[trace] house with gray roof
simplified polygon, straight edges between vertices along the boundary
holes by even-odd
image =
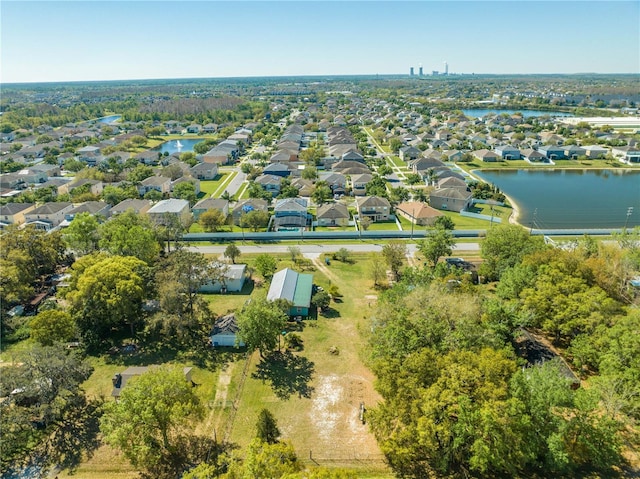
[[[306,199],[302,198],[287,198],[278,200],[274,208],[274,231],[285,230],[297,230],[306,228],[310,216],[307,210],[308,203]]]
[[[350,215],[347,206],[341,203],[326,203],[317,208],[317,212],[316,214],[318,226],[349,226]]]
[[[265,199],[251,198],[244,200],[238,201],[234,206],[231,213],[232,217],[233,223],[238,226],[240,225],[240,220],[243,214],[247,214],[253,211],[259,211],[268,212],[268,207],[269,203]]]
[[[547,162],[547,157],[542,153],[538,151],[531,148],[526,148],[521,151],[522,158],[526,161],[531,162]]]
[[[190,168],[190,172],[193,177],[202,180],[213,180],[217,177],[218,173],[218,163],[206,163],[202,162]]]
[[[48,231],[58,226],[64,221],[66,213],[74,208],[73,204],[69,202],[50,202],[36,208],[25,214],[25,223],[28,225],[32,225],[39,229]]]
[[[151,200],[139,199],[126,199],[111,208],[110,212],[112,217],[130,210],[137,214],[144,214],[151,208],[152,204]]]
[[[229,201],[225,199],[219,198],[205,198],[196,203],[192,209],[192,212],[195,220],[197,221],[202,213],[211,210],[216,210],[221,211],[224,216],[227,217],[229,213]]]
[[[501,146],[496,146],[494,150],[496,154],[500,155],[503,160],[520,160],[520,151],[519,149],[509,145],[499,145]]]
[[[384,197],[372,196],[366,196],[356,198],[356,205],[359,219],[361,220],[366,216],[374,222],[383,221],[388,221],[391,216],[391,206],[388,200]]]
[[[137,188],[140,195],[143,196],[150,191],[154,190],[164,194],[170,193],[172,186],[171,178],[163,176],[155,175],[147,178],[141,181]]]
[[[65,223],[69,223],[78,215],[82,213],[87,213],[93,216],[99,216],[105,219],[108,219],[110,215],[111,205],[103,201],[88,201],[76,206],[65,214]]]
[[[209,293],[217,293],[240,292],[244,285],[247,278],[247,264],[224,264],[222,277],[214,280],[211,280],[204,284],[199,289],[200,292]]]
[[[282,299],[290,302],[289,316],[295,317],[299,316],[304,318],[309,316],[313,284],[313,275],[299,273],[289,268],[287,268],[274,274],[267,295],[267,301],[274,301]]]
[[[441,210],[445,210],[458,212],[469,207],[471,203],[472,196],[471,192],[462,190],[458,188],[443,188],[434,190],[430,195],[429,200],[429,204],[434,208]]]
[[[19,225],[25,223],[25,215],[35,209],[36,205],[32,203],[9,203],[5,205],[0,205],[0,228],[4,228],[12,224]]]

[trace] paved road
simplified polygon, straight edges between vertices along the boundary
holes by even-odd
[[[241,187],[243,183],[246,179],[246,174],[239,170],[239,168],[235,168],[232,170],[238,171],[238,173],[228,184],[225,189],[231,196],[235,195]]]
[[[263,253],[287,253],[289,246],[295,246],[299,248],[301,252],[305,257],[312,258],[317,257],[325,253],[333,253],[341,248],[345,248],[355,253],[364,252],[377,252],[381,251],[383,245],[379,244],[364,243],[344,244],[316,244],[310,243],[286,245],[279,244],[253,245],[244,245],[236,243],[242,253],[254,254]],[[210,246],[188,246],[187,249],[206,254],[222,254],[227,246],[225,245],[212,245]],[[479,243],[461,243],[454,246],[454,253],[458,251],[464,251],[477,252],[481,249]],[[417,244],[407,244],[407,251],[409,256],[413,256],[417,249]]]

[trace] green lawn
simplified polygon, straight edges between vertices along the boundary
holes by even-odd
[[[256,352],[252,357],[243,383],[243,368],[234,367],[229,394],[239,399],[230,439],[242,447],[246,446],[255,433],[255,425],[259,411],[266,407],[274,414],[284,438],[291,441],[299,456],[304,461],[311,453],[320,466],[357,468],[359,477],[380,478],[392,477],[388,472],[376,443],[368,428],[357,421],[357,409],[361,400],[370,407],[380,399],[372,388],[373,376],[361,361],[364,345],[360,332],[367,330],[368,316],[373,310],[377,293],[372,287],[372,281],[365,279],[370,267],[371,255],[353,255],[355,262],[347,265],[333,260],[325,271],[313,271],[315,283],[327,288],[331,282],[345,295],[344,301],[330,304],[332,309],[328,314],[303,323],[302,331],[297,332],[304,341],[304,349],[278,362],[263,363]],[[363,464],[358,458],[375,460]],[[328,353],[333,346],[339,354]],[[280,268],[289,261],[281,260]],[[229,408],[227,420],[233,412]],[[297,327],[294,323],[288,330]]]
[[[386,157],[392,165],[393,166],[403,168],[407,168],[407,164],[397,156],[391,155]]]
[[[222,174],[218,174],[214,180],[201,180],[200,183],[201,197],[210,197],[216,191],[217,191],[221,184],[227,180],[229,173],[224,173]]]
[[[630,166],[622,163],[616,160],[612,161],[602,160],[556,160],[554,165],[539,163],[541,164],[532,164],[523,160],[515,160],[492,162],[483,162],[476,160],[468,163],[460,162],[455,164],[468,172],[475,170],[490,169],[546,169],[550,170],[555,169],[597,169],[601,168],[612,169],[617,169],[640,168],[640,166]]]
[[[375,222],[370,225],[367,230],[370,231],[383,231],[392,230],[397,231],[398,229],[397,225],[395,221],[381,221],[379,222]]]

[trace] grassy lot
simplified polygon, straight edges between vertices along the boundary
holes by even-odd
[[[455,164],[468,172],[479,169],[545,169],[549,170],[558,169],[617,169],[640,168],[637,166],[630,166],[622,163],[616,160],[612,161],[602,160],[556,160],[555,165],[545,164],[532,164],[523,160],[515,160],[492,162],[482,162],[477,160],[468,163],[460,162]]]
[[[230,183],[237,174],[238,173],[234,171],[229,173],[224,173],[225,177],[227,178],[223,179],[217,189],[217,190],[214,191],[212,196],[216,197],[220,197],[224,192],[229,183]]]
[[[291,440],[300,458],[304,460],[312,450],[313,457],[320,465],[362,467],[357,459],[370,459],[361,477],[389,477],[376,442],[367,427],[358,421],[358,408],[361,401],[370,406],[380,400],[372,387],[373,375],[363,364],[361,357],[363,341],[360,334],[367,329],[368,315],[372,310],[377,292],[371,288],[372,281],[362,279],[367,276],[370,262],[370,255],[353,256],[358,260],[352,264],[343,264],[333,260],[328,268],[323,262],[314,273],[314,282],[327,288],[332,281],[348,297],[340,303],[333,303],[330,313],[315,320],[305,321],[299,333],[304,342],[304,351],[280,358],[277,362],[263,362],[257,353],[251,356],[248,370],[241,391],[237,387],[243,376],[243,369],[238,367],[233,369],[229,393],[232,397],[238,394],[238,410],[231,432],[231,440],[241,446],[246,446],[255,433],[255,423],[260,410],[266,406],[275,415],[284,438]],[[339,354],[329,354],[330,347],[335,347]],[[284,266],[290,260],[281,260],[279,267]]]
[[[393,230],[397,231],[398,229],[397,225],[395,221],[381,221],[379,222],[375,222],[371,224],[368,228],[368,231],[380,231]]]
[[[393,166],[403,168],[407,168],[407,164],[397,156],[391,155],[386,157],[392,165]]]
[[[229,173],[223,173],[217,175],[215,180],[201,180],[200,183],[201,197],[209,197],[228,179]]]
[[[356,231],[354,226],[340,226],[330,227],[322,226],[318,226],[314,228],[314,231]]]

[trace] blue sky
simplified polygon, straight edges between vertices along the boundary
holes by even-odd
[[[446,60],[452,73],[640,73],[640,2],[636,1],[450,1],[370,2],[258,1],[180,1],[46,1],[42,2],[1,0],[0,79],[3,83],[159,78],[408,73],[409,67],[423,65],[425,72],[442,69]]]

